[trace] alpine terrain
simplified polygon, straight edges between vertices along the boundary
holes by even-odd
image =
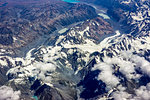
[[[150,100],[150,0],[72,0],[13,0],[15,1],[7,0],[2,0],[0,3],[0,100]]]

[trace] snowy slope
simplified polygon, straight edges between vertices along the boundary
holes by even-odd
[[[150,100],[149,92],[150,94],[150,54],[149,19],[150,15],[149,8],[149,1],[145,0],[135,2],[134,0],[120,0],[120,4],[130,5],[128,6],[136,5],[137,9],[136,11],[124,11],[124,15],[126,16],[128,24],[131,28],[132,31],[128,34],[123,34],[118,30],[113,30],[110,24],[104,20],[98,17],[94,19],[89,20],[80,23],[70,28],[64,28],[57,33],[60,35],[50,37],[45,43],[45,44],[39,47],[31,49],[26,55],[25,57],[20,57],[0,56],[0,66],[2,69],[8,66],[12,67],[7,73],[8,80],[9,80],[8,84],[16,88],[20,89],[22,94],[26,94],[26,92],[31,99],[34,94],[41,100],[47,99],[60,100],[102,100]],[[5,54],[6,50],[1,49],[0,54]],[[23,85],[26,88],[22,88]]]
[[[85,97],[83,93],[89,88],[87,87],[81,88],[84,84],[79,85],[79,87],[81,98],[113,98],[113,96],[116,100],[120,100],[118,98],[127,94],[125,98],[142,98],[138,91],[135,96],[133,93],[140,90],[147,94],[150,90],[144,91],[140,86],[148,84],[150,82],[144,83],[139,82],[146,74],[148,79],[150,75],[149,67],[150,65],[149,60],[150,62],[150,44],[149,37],[144,37],[136,38],[130,35],[120,35],[119,31],[116,31],[116,34],[107,38],[100,42],[96,42],[95,38],[89,38],[85,35],[89,30],[89,26],[87,26],[81,31],[75,30],[72,28],[64,33],[58,37],[56,37],[55,46],[42,46],[38,48],[34,48],[28,52],[25,58],[16,58],[6,57],[11,63],[14,68],[10,69],[7,73],[8,77],[10,77],[10,82],[13,81],[17,84],[24,84],[28,81],[29,77],[33,77],[32,84],[37,79],[41,81],[41,84],[45,84],[53,88],[56,88],[62,95],[64,90],[65,92],[66,98],[74,98],[76,95],[69,94],[67,91],[68,87],[72,92],[77,92],[77,88],[74,87],[80,82],[85,81],[89,82],[85,78],[93,72],[97,70],[101,71],[97,75],[92,77],[99,82],[99,81],[106,85],[106,87],[103,87],[105,91],[104,94],[98,86],[96,90],[90,90],[91,95],[93,93],[95,97]],[[6,60],[2,60],[0,64],[4,66],[8,64]],[[88,65],[92,61],[95,65]],[[60,84],[59,82],[63,81],[66,83]],[[95,62],[92,60],[95,59]],[[63,85],[66,84],[66,86]]]

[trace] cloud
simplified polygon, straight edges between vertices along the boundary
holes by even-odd
[[[121,82],[118,81],[120,81],[119,77],[115,76],[116,75],[112,74],[118,70],[129,80],[133,79],[137,80],[142,76],[139,74],[137,74],[135,70],[138,68],[140,68],[142,72],[150,76],[150,63],[143,57],[141,57],[132,53],[132,51],[125,51],[121,52],[116,56],[112,58],[106,56],[103,58],[103,62],[101,62],[95,65],[93,69],[91,70],[97,70],[97,69],[101,71],[99,75],[98,76],[98,80],[101,80],[106,83],[107,87],[111,87],[112,88],[116,86]],[[115,64],[115,68],[114,66]]]
[[[51,63],[47,63],[37,62],[32,66],[34,66],[39,70],[45,73],[45,72],[50,71],[51,72],[56,70],[56,66]]]
[[[131,100],[129,99],[131,95],[132,94],[128,94],[127,92],[120,91],[116,91],[118,92],[113,93],[113,98],[116,100]]]
[[[140,68],[142,72],[150,76],[150,62],[145,59],[145,58],[138,55],[133,54],[132,51],[122,51],[124,52],[120,52],[120,55],[121,57],[126,59],[126,63],[127,61],[131,63],[127,64],[123,64],[127,67],[128,67],[130,66],[126,66],[129,65],[133,67],[135,66],[136,70],[138,68]]]
[[[105,59],[107,58],[104,59],[105,63],[107,63],[111,65],[117,65],[119,67],[119,71],[126,76],[126,78],[130,79],[134,78],[138,78],[136,77],[138,76],[132,73],[135,73],[135,69],[134,66],[135,64],[130,61],[124,59],[124,57],[122,56],[118,57],[117,55],[117,57],[109,58]]]
[[[43,80],[45,82],[49,82],[47,83],[51,82],[52,78],[51,77],[52,73],[55,72],[56,68],[56,66],[51,63],[50,63],[36,62],[33,66],[37,69],[32,72],[37,75],[37,78]],[[47,76],[45,75],[48,74]],[[49,72],[51,73],[48,73]]]
[[[137,78],[141,77],[137,74],[134,73],[136,73],[135,70],[134,66],[135,64],[130,61],[126,60],[125,60],[123,56],[117,56],[112,58],[106,57],[104,57],[103,60],[105,62],[101,62],[97,64],[96,64],[92,70],[101,70],[101,72],[98,76],[98,79],[101,80],[107,84],[107,87],[111,87],[112,88],[116,86],[116,85],[120,83],[119,81],[121,80],[113,74],[117,69],[113,68],[115,64],[116,65],[118,65],[115,67],[118,67],[119,71],[126,76],[127,79]],[[128,57],[127,55],[126,57]]]
[[[141,69],[142,72],[150,76],[150,64],[144,57],[136,56],[138,55],[133,55],[131,59],[136,65],[136,67]]]
[[[149,83],[145,86],[141,86],[141,87],[134,89],[133,87],[133,90],[134,92],[130,94],[125,90],[129,87],[123,87],[121,81],[120,83],[120,78],[114,75],[113,73],[118,71],[116,70],[119,70],[129,81],[132,79],[138,80],[141,76],[141,74],[137,74],[136,69],[140,69],[140,71],[144,74],[146,74],[150,76],[150,62],[145,59],[145,58],[140,56],[137,54],[133,54],[133,51],[120,51],[117,55],[111,58],[106,56],[104,57],[103,58],[103,62],[100,62],[94,66],[92,70],[97,70],[97,69],[101,71],[99,75],[98,76],[98,80],[101,80],[106,83],[107,87],[111,87],[113,90],[112,97],[116,100],[150,100],[150,83]],[[116,88],[113,88],[114,87]]]
[[[20,97],[18,97],[22,94],[21,93],[20,91],[12,91],[14,90],[10,87],[6,86],[1,86],[0,89],[0,100],[19,100]]]
[[[150,100],[150,84],[149,82],[146,86],[142,86],[138,89],[135,90],[136,96],[133,97],[133,100]]]
[[[113,74],[113,70],[111,65],[104,63],[98,63],[100,64],[96,64],[92,70],[96,70],[97,69],[101,70],[100,74],[98,76],[98,80],[101,80],[106,83],[108,87],[114,87],[119,83],[119,79],[114,75]]]
[[[130,94],[124,91],[117,91],[112,94],[112,97],[116,100],[150,100],[150,94],[149,96],[150,92],[150,83],[149,83],[145,86],[141,86],[140,88],[136,89],[135,90],[135,94]]]

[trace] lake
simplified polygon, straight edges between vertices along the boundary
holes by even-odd
[[[37,96],[33,96],[34,99],[37,100],[38,100],[38,97]]]

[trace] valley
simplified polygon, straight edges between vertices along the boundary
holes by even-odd
[[[11,10],[14,12],[14,16],[8,7],[0,13],[10,12],[7,14],[11,16],[11,22],[6,20],[10,18],[3,15],[0,15],[2,17],[0,26],[0,38],[7,41],[0,41],[0,81],[1,79],[0,87],[5,85],[17,92],[17,98],[28,100],[119,100],[123,99],[132,100],[146,100],[150,99],[146,94],[150,91],[149,87],[150,81],[150,72],[149,68],[150,64],[150,50],[149,31],[142,26],[138,26],[143,31],[135,30],[136,25],[131,27],[132,32],[128,33],[128,29],[124,22],[132,21],[127,25],[131,25],[135,23],[141,24],[141,23],[129,18],[124,17],[128,13],[132,15],[137,12],[128,11],[120,9],[117,13],[113,11],[113,14],[108,13],[109,7],[102,5],[97,5],[93,3],[87,3],[81,0],[80,2],[67,0],[66,2],[59,1],[48,4],[34,5],[25,7],[18,6],[14,8],[17,10]],[[141,35],[132,35],[133,31],[137,31]],[[118,14],[117,19],[119,15],[119,20],[114,19],[114,14]],[[147,23],[148,15],[144,17],[144,23]],[[119,6],[124,4],[118,0]],[[17,22],[17,28],[12,26]],[[142,35],[144,31],[146,35]],[[146,95],[145,97],[139,93]],[[118,8],[113,7],[113,10]],[[21,29],[17,29],[18,26]],[[145,4],[147,3],[139,2]],[[15,11],[19,11],[19,13]],[[12,41],[8,40],[12,39]]]

